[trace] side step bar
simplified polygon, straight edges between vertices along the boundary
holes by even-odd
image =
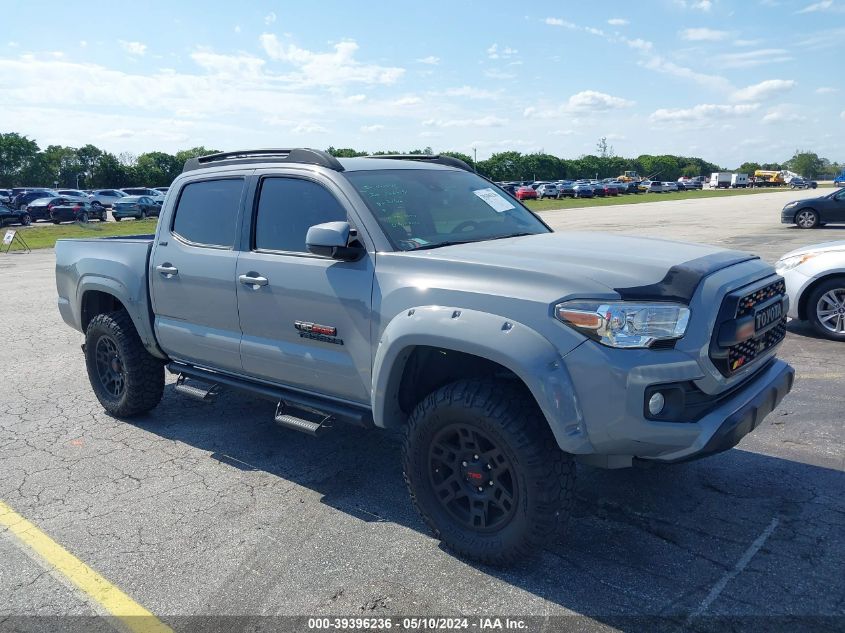
[[[180,373],[177,378],[174,390],[179,393],[201,401],[207,401],[211,400],[217,395],[218,389],[218,384],[213,384],[206,389],[200,386],[193,385],[186,383],[186,376]]]
[[[274,419],[281,426],[315,436],[330,428],[329,424],[333,417],[316,411],[308,412],[303,411],[301,416],[286,412],[289,408],[285,402],[281,401],[277,404],[276,413]]]
[[[374,426],[371,410],[368,407],[321,398],[282,387],[200,368],[179,362],[172,362],[167,365],[168,372],[213,386],[210,390],[213,395],[219,387],[230,387],[277,403],[276,422],[283,426],[304,430],[315,424],[314,434],[327,427],[329,419],[364,428],[370,428]],[[289,424],[279,419],[286,417],[304,421],[306,426],[295,422]],[[287,407],[304,412],[305,417],[289,413]],[[182,394],[198,397],[183,390],[176,389]],[[313,416],[317,421],[310,421]],[[203,389],[195,388],[201,393]]]

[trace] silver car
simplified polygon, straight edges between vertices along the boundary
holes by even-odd
[[[834,340],[845,341],[845,240],[814,245],[795,250],[783,256],[776,264],[776,271],[784,277],[789,302],[788,317],[803,321],[808,321],[820,335]]]
[[[115,201],[128,195],[120,190],[112,189],[99,189],[93,191],[91,195],[91,202],[92,206],[98,206],[111,207]]]
[[[538,199],[543,199],[549,197],[556,198],[558,195],[558,189],[556,185],[549,183],[538,185],[536,190]]]

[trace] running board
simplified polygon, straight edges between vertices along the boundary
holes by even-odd
[[[310,420],[303,417],[286,412],[289,408],[284,401],[280,401],[277,405],[276,412],[274,418],[277,424],[286,428],[305,433],[312,436],[316,436],[325,430],[331,428],[328,424],[333,418],[317,411],[303,412],[303,414],[315,419]]]
[[[333,400],[305,393],[288,388],[269,384],[252,379],[217,372],[174,361],[167,365],[168,371],[207,384],[214,385],[214,388],[225,387],[236,389],[277,403],[276,421],[283,426],[289,426],[284,422],[277,419],[281,416],[288,415],[295,418],[311,423],[313,418],[321,431],[328,427],[329,420],[371,429],[374,425],[371,410],[365,406]],[[278,404],[284,404],[288,409],[280,408]],[[296,410],[297,414],[291,415],[290,409]]]
[[[178,393],[200,401],[210,401],[217,395],[218,385],[213,384],[207,388],[186,383],[187,377],[180,373],[177,378],[174,390]]]

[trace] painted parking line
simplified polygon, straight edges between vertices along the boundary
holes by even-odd
[[[15,537],[20,545],[38,555],[50,569],[60,574],[95,602],[107,613],[117,619],[122,627],[133,633],[173,633],[172,629],[163,623],[154,615],[109,581],[53,540],[35,525],[16,512],[4,502],[0,501],[0,529],[5,528]]]

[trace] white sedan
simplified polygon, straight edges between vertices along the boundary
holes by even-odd
[[[784,277],[790,302],[788,316],[794,319],[809,321],[816,331],[823,336],[834,340],[845,341],[845,241],[838,241],[819,244],[798,249],[783,256],[775,265],[777,272]]]

